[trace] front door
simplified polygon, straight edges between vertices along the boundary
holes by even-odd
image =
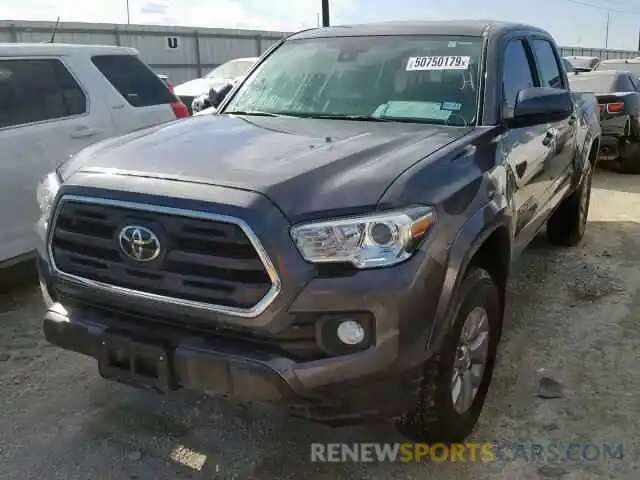
[[[550,158],[553,154],[546,140],[547,125],[510,129],[502,137],[503,156],[505,156],[514,190],[513,196],[514,236],[516,240],[515,253],[519,252],[521,245],[526,245],[537,230],[541,213],[544,207],[543,201],[544,193],[548,188]],[[505,48],[502,81],[502,114],[510,114],[515,107],[518,92],[536,85],[533,60],[524,39],[516,38],[509,41]]]

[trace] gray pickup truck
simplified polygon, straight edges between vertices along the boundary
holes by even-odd
[[[97,144],[79,153],[41,183],[37,194],[41,205],[39,267],[42,290],[48,306],[42,327],[48,342],[95,358],[102,377],[162,392],[184,387],[245,401],[281,402],[295,415],[333,425],[383,418],[393,421],[406,436],[427,441],[456,441],[467,437],[479,417],[489,387],[502,327],[506,287],[512,261],[544,226],[552,243],[571,247],[583,238],[600,136],[597,105],[592,94],[571,94],[556,43],[547,32],[525,25],[474,21],[389,23],[313,29],[289,36],[269,50],[221,103],[218,113],[151,128]]]

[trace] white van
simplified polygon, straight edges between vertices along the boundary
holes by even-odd
[[[33,226],[37,220],[39,210],[36,199],[36,188],[40,179],[76,152],[97,141],[189,115],[188,109],[168,88],[165,83],[140,60],[137,50],[123,47],[32,43],[34,44],[0,44],[0,269],[27,258],[34,248]]]

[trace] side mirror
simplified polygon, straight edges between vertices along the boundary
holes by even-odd
[[[211,89],[209,93],[209,101],[210,105],[217,108],[222,102],[231,89],[233,85],[229,84],[223,87],[219,90]]]
[[[545,87],[532,87],[521,90],[518,94],[515,107],[512,112],[504,117],[505,123],[511,128],[518,128],[560,121],[569,117],[573,112],[573,101],[569,90]]]

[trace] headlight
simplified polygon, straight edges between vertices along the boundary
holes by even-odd
[[[417,245],[435,221],[435,213],[432,208],[420,206],[400,211],[379,213],[358,217],[309,223],[293,227],[291,231],[291,235],[304,259],[312,263],[348,262],[361,269],[394,265],[408,259],[413,253]]]
[[[60,178],[57,172],[52,172],[45,177],[40,183],[37,188],[36,195],[37,201],[41,211],[43,220],[47,222],[51,214],[51,213],[56,196],[61,184]]]

